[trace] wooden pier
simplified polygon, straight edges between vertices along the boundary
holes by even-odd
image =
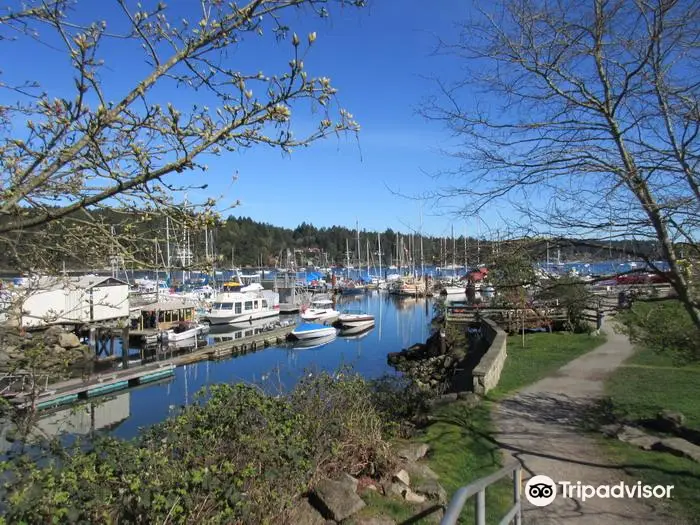
[[[489,318],[496,322],[508,332],[515,332],[523,327],[528,328],[551,327],[553,323],[564,321],[568,319],[566,308],[559,306],[539,306],[520,308],[499,308],[461,304],[446,305],[445,318],[446,324],[467,324],[479,321],[483,318]]]
[[[101,395],[168,378],[174,376],[176,367],[205,360],[215,360],[256,351],[271,346],[283,343],[295,325],[289,325],[238,339],[233,339],[206,346],[200,349],[163,359],[152,363],[137,365],[121,370],[110,370],[85,379],[77,378],[37,388],[36,399],[32,400],[31,392],[25,390],[2,393],[10,402],[20,409],[29,408],[33,402],[37,409],[41,410],[69,404]]]

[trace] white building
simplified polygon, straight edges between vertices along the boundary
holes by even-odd
[[[107,276],[86,275],[79,277],[43,277],[32,280],[24,286],[16,288],[14,294],[16,311],[21,313],[21,327],[26,328],[41,327],[54,324],[75,324],[122,319],[129,320],[129,287],[126,282]]]

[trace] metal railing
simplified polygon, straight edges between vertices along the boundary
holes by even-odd
[[[0,377],[0,395],[6,396],[7,395],[29,392],[36,390],[40,392],[48,389],[49,375],[43,375],[33,376],[28,373],[8,373]]]
[[[456,525],[466,502],[470,497],[476,495],[475,504],[475,525],[486,525],[486,488],[508,475],[513,474],[513,497],[514,503],[505,516],[498,524],[506,525],[514,521],[515,525],[522,525],[521,488],[522,467],[520,463],[514,462],[496,472],[458,489],[454,495],[441,521],[441,525]]]

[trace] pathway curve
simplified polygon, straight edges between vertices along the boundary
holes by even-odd
[[[608,329],[606,343],[562,367],[556,373],[525,388],[497,405],[494,414],[497,433],[495,437],[508,458],[517,458],[524,466],[523,480],[538,474],[546,475],[557,481],[570,481],[593,485],[614,484],[623,481],[633,483],[618,465],[610,464],[603,456],[595,439],[580,430],[581,419],[595,400],[604,394],[603,380],[634,352],[627,338]],[[648,524],[681,525],[685,523],[671,516],[660,500],[591,498],[584,501],[558,497],[548,507],[534,507],[523,497],[523,520],[526,525],[570,524],[575,525],[607,525]]]

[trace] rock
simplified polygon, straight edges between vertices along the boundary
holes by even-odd
[[[394,482],[387,484],[385,484],[384,488],[384,492],[386,496],[392,496],[396,497],[403,498],[404,491],[406,490],[406,486],[401,483]]]
[[[50,326],[44,331],[43,336],[44,342],[46,346],[53,346],[59,343],[59,338],[63,331],[61,327],[55,326]]]
[[[330,479],[323,479],[315,486],[313,494],[318,503],[317,506],[325,517],[337,521],[341,521],[352,515],[360,510],[365,506],[364,502],[346,482],[335,481]]]
[[[665,438],[658,441],[654,446],[654,450],[669,452],[677,456],[688,458],[700,464],[700,446],[693,444],[686,440],[681,438]]]
[[[447,504],[447,493],[445,490],[436,479],[428,478],[416,483],[413,489],[416,493],[425,497],[442,505]]]
[[[625,425],[617,432],[617,437],[620,441],[631,444],[645,450],[650,450],[662,439],[651,435],[650,435],[637,428]]]
[[[394,474],[393,479],[394,481],[398,481],[402,483],[407,486],[410,486],[410,478],[409,473],[404,469],[400,470]]]
[[[63,332],[58,335],[58,340],[57,344],[62,347],[68,349],[75,348],[80,346],[80,341],[78,337],[73,333],[69,333]]]
[[[420,494],[418,494],[407,488],[404,492],[404,499],[411,503],[423,503],[426,501],[426,497]]]
[[[343,484],[347,487],[354,492],[356,493],[359,481],[352,476],[346,473],[342,473],[332,479]]]
[[[685,416],[679,412],[668,410],[663,410],[657,414],[657,423],[659,428],[664,431],[671,432],[675,432],[682,428],[685,423]]]
[[[420,506],[420,513],[423,517],[421,519],[420,524],[434,524],[439,525],[444,515],[444,507],[429,501]]]
[[[619,424],[609,424],[601,426],[599,430],[603,434],[608,437],[615,438],[623,427]]]
[[[458,399],[465,402],[469,408],[475,407],[481,403],[481,399],[478,395],[473,392],[460,392],[458,395]]]
[[[437,480],[439,477],[432,469],[423,463],[408,461],[404,466],[404,467],[414,481],[414,482],[426,479],[433,479]]]
[[[424,457],[428,452],[430,447],[426,444],[422,443],[410,443],[403,447],[397,451],[397,455],[401,458],[405,459],[409,461],[416,461]]]
[[[326,522],[325,518],[310,504],[306,498],[303,498],[297,503],[289,513],[288,518],[285,522],[288,525],[295,525],[299,524],[310,525],[324,525]]]

